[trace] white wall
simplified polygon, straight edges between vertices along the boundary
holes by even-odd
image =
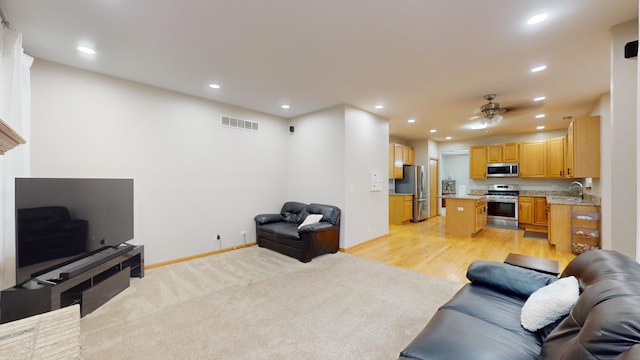
[[[388,138],[388,121],[365,111],[346,105],[340,105],[295,118],[290,121],[296,131],[289,136],[290,149],[297,149],[289,153],[288,173],[289,183],[287,193],[288,198],[294,201],[323,203],[335,205],[342,209],[340,248],[347,248],[388,233]],[[371,171],[379,171],[382,175],[382,191],[371,193]]]
[[[72,68],[37,59],[32,70],[32,129],[30,138],[32,163],[31,175],[37,177],[116,177],[135,178],[135,243],[145,244],[146,262],[150,264],[242,244],[241,231],[247,231],[247,242],[255,242],[254,216],[259,213],[278,212],[287,195],[287,158],[288,124],[286,120],[240,108]],[[220,127],[220,115],[227,115],[260,122],[260,131],[256,132]],[[216,233],[222,235],[221,243],[215,240]]]
[[[602,161],[616,161],[611,173],[611,205],[606,207],[607,203],[603,203],[603,211],[611,210],[611,248],[618,251],[632,258],[638,259],[636,239],[637,239],[636,225],[638,203],[630,199],[637,199],[637,184],[638,180],[637,163],[637,139],[638,66],[637,59],[624,59],[624,47],[627,42],[638,40],[638,19],[613,27],[612,32],[611,65],[611,101],[610,138],[604,139],[603,146],[611,147],[611,158]]]
[[[388,217],[388,154],[389,125],[387,120],[363,110],[347,105],[345,111],[345,133],[346,143],[345,147],[346,199],[346,212],[348,216],[345,231],[345,240],[344,247],[348,248],[371,239],[387,234],[389,230]],[[371,191],[372,180],[371,171],[379,173],[382,187],[380,191]]]
[[[344,160],[345,149],[344,106],[340,105],[301,116],[290,120],[290,124],[294,126],[294,133],[288,133],[288,148],[292,150],[287,153],[288,165],[286,175],[288,182],[286,195],[289,201],[297,201],[305,203],[323,203],[337,206],[344,210],[345,169]]]
[[[600,179],[593,179],[593,186],[592,190],[585,189],[585,194],[589,194],[600,197],[601,201],[601,245],[603,249],[612,249],[612,191],[611,187],[613,171],[612,142],[612,130],[613,130],[611,118],[611,97],[609,92],[601,96],[598,101],[591,114],[600,116],[601,146],[600,152],[601,154]]]
[[[451,179],[456,180],[456,187],[462,186],[466,189],[465,194],[468,193],[470,177],[469,158],[469,152],[457,151],[459,152],[447,152],[441,153],[440,174],[440,181],[447,179]],[[459,195],[465,195],[459,192],[458,192]]]

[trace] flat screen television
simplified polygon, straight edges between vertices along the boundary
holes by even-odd
[[[16,284],[19,285],[47,272],[109,248],[115,247],[134,238],[133,203],[134,179],[44,178],[16,178],[15,184],[16,234]]]

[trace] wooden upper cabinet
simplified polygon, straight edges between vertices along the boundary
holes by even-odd
[[[403,165],[415,165],[415,152],[414,148],[399,144],[391,143],[389,145],[389,179],[403,179]]]
[[[529,141],[520,143],[520,177],[525,178],[543,178],[547,176],[547,172],[546,141],[542,140],[543,141]]]
[[[403,176],[403,167],[402,169],[403,155],[402,148],[397,144],[390,143],[389,146],[389,179],[401,179]]]
[[[415,152],[414,148],[406,146],[403,146],[403,164],[408,165],[415,165]]]
[[[503,161],[506,162],[519,162],[519,144],[517,143],[506,143],[508,144],[503,144]]]
[[[567,138],[566,167],[567,167],[566,176],[572,178],[600,177],[600,116],[594,116],[592,117],[574,119],[569,126]]]
[[[487,146],[487,163],[500,163],[517,162],[519,161],[518,152],[519,147],[517,143],[509,143],[505,144],[496,144]]]
[[[564,178],[566,173],[565,170],[566,148],[565,144],[566,142],[566,137],[562,136],[564,137],[560,137],[547,140],[547,167],[548,165],[547,174],[547,178]]]
[[[470,149],[470,177],[474,179],[485,179],[486,177],[487,150],[487,146],[471,146]]]
[[[495,145],[488,145],[487,148],[487,162],[490,163],[498,163],[503,162],[503,152],[504,148],[502,144],[499,144]]]

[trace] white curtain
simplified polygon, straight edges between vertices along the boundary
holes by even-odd
[[[33,62],[33,58],[25,54],[22,48],[22,34],[6,29],[0,29],[0,118],[27,140],[27,144],[20,145],[0,156],[0,290],[15,285],[15,210],[14,187],[16,177],[28,176],[30,167],[29,152],[31,94],[30,83],[30,69]]]

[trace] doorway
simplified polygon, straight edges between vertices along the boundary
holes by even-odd
[[[440,181],[445,180],[456,180],[456,193],[459,195],[467,194],[467,187],[470,181],[469,162],[470,155],[469,154],[469,150],[453,150],[449,151],[442,151],[440,154],[440,167],[441,171],[439,179]],[[446,216],[446,208],[440,208],[440,213],[442,216]]]

